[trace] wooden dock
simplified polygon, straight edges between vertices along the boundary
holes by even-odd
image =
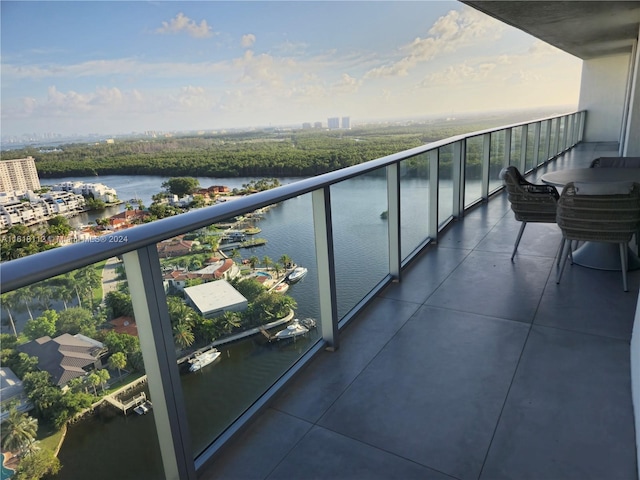
[[[147,402],[147,398],[145,392],[142,392],[138,395],[134,396],[131,400],[126,403],[121,402],[113,396],[108,396],[104,397],[104,400],[122,411],[127,416],[128,411],[138,406]]]

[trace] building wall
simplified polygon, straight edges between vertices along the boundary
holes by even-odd
[[[0,162],[0,192],[36,190],[41,188],[33,156],[28,158],[8,160]]]
[[[583,61],[579,106],[579,110],[587,110],[584,140],[588,142],[620,141],[620,137],[623,120],[625,97],[630,59],[629,55],[617,55]]]
[[[622,156],[640,156],[640,119],[640,49],[637,41],[631,61],[631,72],[629,82],[629,94],[631,98],[626,118],[625,135],[622,144]]]

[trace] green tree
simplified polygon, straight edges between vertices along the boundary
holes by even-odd
[[[54,298],[55,298],[63,302],[65,310],[68,309],[68,304],[72,302],[74,297],[74,290],[72,286],[65,282],[65,283],[58,286],[54,288]]]
[[[190,346],[194,343],[195,339],[191,326],[186,323],[178,323],[173,327],[174,339],[175,343],[180,349],[184,349]]]
[[[34,298],[34,294],[33,290],[30,285],[19,289],[14,292],[17,301],[23,303],[29,315],[30,319],[34,319],[31,309],[31,303]]]
[[[2,423],[2,447],[6,450],[22,452],[35,440],[37,434],[38,424],[37,420],[26,413],[18,411],[16,406],[10,407],[8,418]]]
[[[96,371],[93,371],[86,376],[88,384],[92,386],[94,391],[94,395],[97,396],[97,391],[96,387],[100,385],[102,381],[102,378],[98,375]]]
[[[12,329],[13,334],[16,338],[18,337],[12,312],[15,308],[18,302],[15,292],[10,292],[0,295],[0,301],[3,307],[7,313],[9,321]]]
[[[45,310],[41,316],[26,322],[23,332],[31,341],[41,337],[48,336],[53,337],[56,331],[56,326],[58,319],[58,313],[54,310]]]
[[[15,480],[37,480],[50,475],[56,475],[59,471],[61,467],[59,459],[54,456],[53,452],[47,449],[37,449],[22,458],[13,478]]]
[[[127,363],[127,358],[124,352],[116,352],[109,357],[108,364],[109,368],[116,369],[118,370],[118,376],[121,377],[121,370],[126,367]]]
[[[268,270],[272,264],[273,263],[272,259],[268,256],[264,256],[262,260],[262,262],[266,269]]]
[[[110,312],[110,318],[116,318],[121,316],[134,317],[131,296],[122,292],[116,291],[110,291],[105,298],[105,303]]]
[[[19,378],[24,378],[25,375],[31,372],[36,372],[38,365],[38,357],[31,356],[23,352],[19,352],[15,357],[14,361],[11,365],[11,367]]]
[[[73,307],[66,310],[59,312],[56,327],[58,333],[67,333],[74,335],[79,333],[93,338],[96,334],[96,322],[92,313],[87,309],[79,307]]]
[[[109,381],[110,377],[108,370],[104,369],[99,369],[94,372],[98,375],[98,376],[100,380],[100,384],[99,384],[101,387],[103,392],[104,392],[105,384]]]
[[[192,194],[200,187],[199,182],[196,178],[190,177],[174,177],[162,183],[162,188],[166,189],[170,193],[179,197]]]
[[[47,220],[48,227],[47,228],[47,235],[52,236],[59,236],[63,237],[68,235],[72,230],[69,220],[66,217],[59,215]]]
[[[52,248],[44,242],[43,236],[35,233],[29,227],[19,224],[9,228],[5,234],[0,237],[0,261],[6,261],[16,259],[46,250]]]

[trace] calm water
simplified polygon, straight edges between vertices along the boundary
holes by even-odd
[[[309,336],[283,346],[268,344],[257,337],[221,348],[221,358],[201,371],[181,377],[195,457],[205,448],[266,389],[321,335],[316,329]],[[343,316],[388,273],[388,242],[387,223],[379,217],[387,207],[385,179],[368,176],[331,187],[333,224],[335,245],[339,317]],[[79,478],[106,479],[155,479],[161,476],[161,467],[152,415],[96,417],[81,421],[71,426],[59,456],[63,466],[59,478],[74,480]],[[249,250],[240,250],[244,259],[254,255],[261,259],[267,256],[276,261],[285,253],[296,263],[309,268],[309,274],[301,281],[291,286],[288,292],[298,303],[297,317],[319,317],[311,199],[309,194],[285,202],[271,208],[256,225],[263,230],[258,236],[269,240],[266,245]],[[147,207],[151,202],[151,196],[161,191],[161,185],[168,177],[135,177],[105,176],[99,177],[47,180],[42,183],[50,184],[66,180],[77,180],[103,183],[116,189],[120,199],[141,198]],[[425,222],[427,191],[426,181],[418,180],[403,181],[403,225],[418,225]],[[201,186],[226,185],[233,188],[249,182],[249,178],[227,179],[199,178]],[[403,252],[414,247],[423,237],[420,229],[403,228]],[[75,219],[76,223],[89,223],[95,220],[86,214]],[[290,183],[298,179],[282,178],[281,183]]]

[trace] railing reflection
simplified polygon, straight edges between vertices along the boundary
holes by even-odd
[[[156,436],[166,478],[195,478],[196,470],[209,458],[309,359],[321,348],[338,348],[338,327],[346,323],[388,282],[401,277],[401,269],[424,245],[437,238],[438,230],[450,220],[463,215],[464,209],[488,198],[502,186],[496,176],[503,165],[514,164],[526,172],[581,141],[586,111],[488,130],[446,139],[365,163],[239,199],[137,227],[128,231],[126,242],[111,241],[115,236],[106,236],[103,243],[78,244],[5,263],[2,267],[2,293],[9,292],[115,257],[123,259],[151,397]],[[281,203],[299,202],[304,213],[299,219],[281,216],[281,229],[291,228],[292,222],[306,225],[303,238],[292,238],[305,244],[310,278],[306,285],[318,324],[318,335],[301,350],[278,355],[287,360],[269,373],[260,372],[260,364],[228,350],[222,351],[224,362],[232,356],[238,370],[230,369],[211,382],[207,391],[211,398],[228,393],[219,391],[237,382],[241,370],[258,376],[257,387],[232,411],[202,408],[201,399],[180,374],[177,362],[180,352],[175,343],[175,318],[172,324],[157,244],[172,237],[199,230],[238,215]],[[204,416],[220,414],[215,428],[200,420]],[[349,272],[355,272],[355,282]]]

